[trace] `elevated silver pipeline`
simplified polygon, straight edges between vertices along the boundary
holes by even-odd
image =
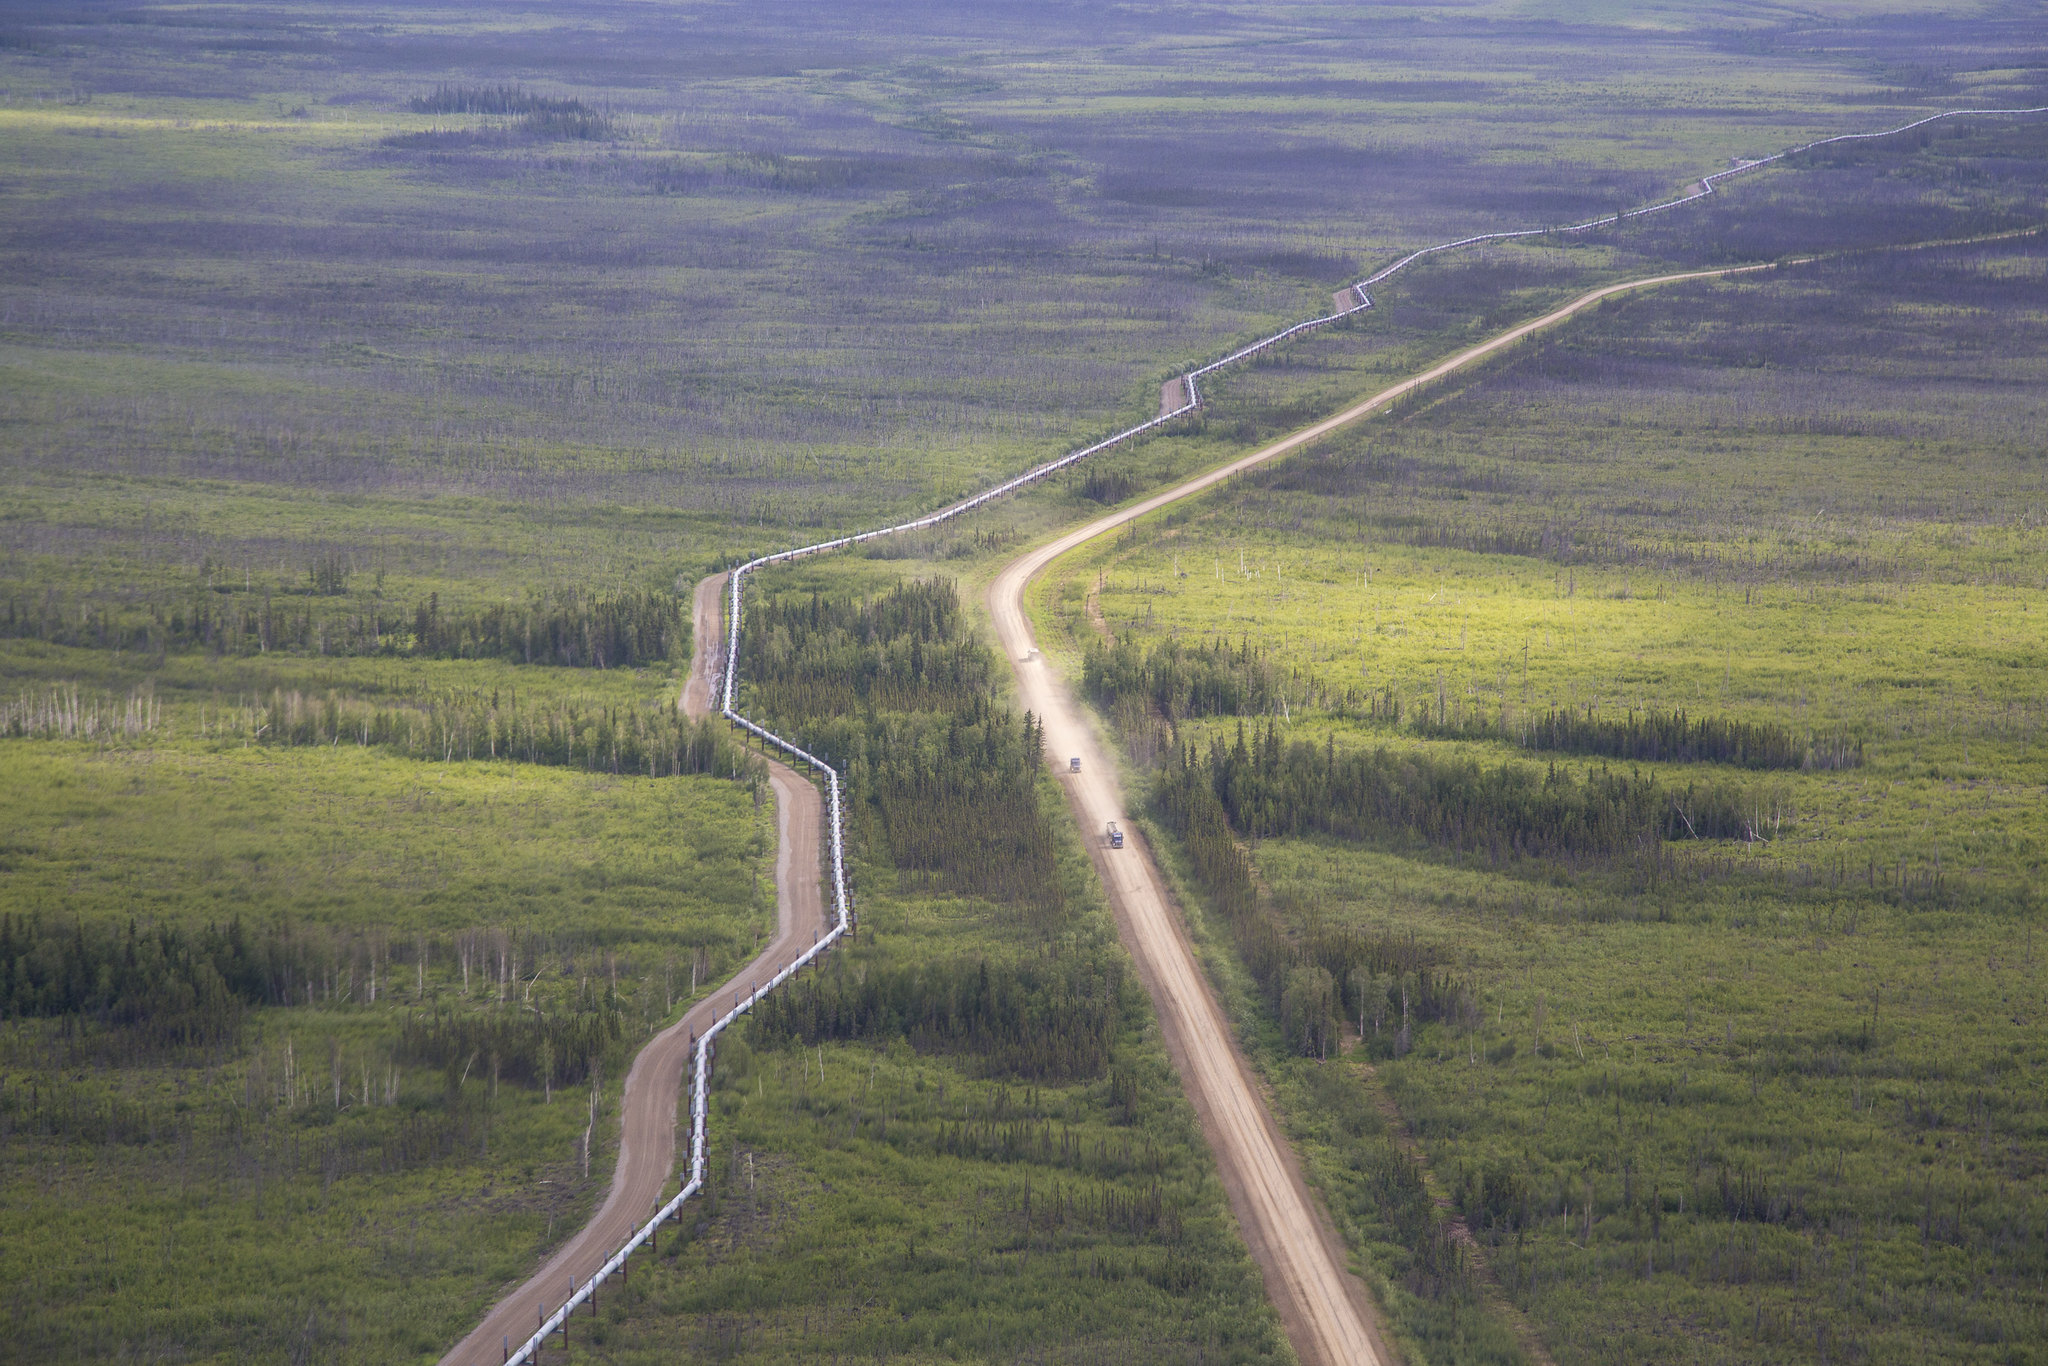
[[[1812,141],[1704,176],[1697,182],[1699,189],[1689,194],[1663,202],[1569,225],[1479,234],[1417,250],[1359,284],[1361,295],[1367,287],[1380,283],[1415,262],[1433,254],[1482,243],[1565,233],[1577,233],[1642,217],[1700,201],[1714,194],[1720,181],[1765,167],[1812,149],[1838,143],[1890,137],[1946,119],[1964,117],[2020,116],[2048,113],[2048,105],[2028,108],[1950,110],[1885,130],[1837,135]]]
[[[1202,405],[1197,380],[1215,370],[1249,358],[1294,337],[1374,307],[1368,290],[1415,262],[1435,254],[1481,243],[1589,230],[1693,203],[1713,195],[1717,182],[1764,167],[1810,149],[1841,142],[1889,137],[1948,118],[2048,114],[2048,106],[2020,109],[1946,111],[1888,130],[1822,138],[1703,177],[1696,192],[1664,202],[1571,225],[1473,235],[1419,250],[1353,286],[1354,306],[1297,324],[1185,374],[1187,402],[1180,407],[1018,475],[994,487],[928,515],[897,524],[755,558],[733,570],[729,584],[727,655],[721,694],[721,713],[728,721],[814,769],[826,781],[829,807],[827,828],[835,922],[832,928],[794,961],[742,995],[696,1041],[691,1092],[690,1175],[680,1191],[663,1205],[519,1347],[508,1352],[507,1364],[531,1363],[547,1336],[561,1330],[571,1314],[591,1298],[601,1282],[625,1266],[626,1260],[703,1187],[707,1168],[708,1085],[714,1038],[765,996],[795,976],[851,931],[853,923],[845,876],[841,776],[832,765],[741,715],[735,708],[744,576],[762,567],[844,548],[882,537],[928,528],[969,512],[1112,447],[1125,443],[1190,413]]]

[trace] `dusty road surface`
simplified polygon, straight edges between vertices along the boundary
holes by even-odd
[[[1123,849],[1107,847],[1105,824],[1125,815],[1111,761],[1064,686],[1036,653],[1019,603],[1023,586],[1052,556],[1038,551],[1004,571],[990,591],[1000,642],[1014,664],[1024,704],[1044,721],[1049,749],[1116,911],[1119,929],[1158,1012],[1167,1046],[1211,1144],[1235,1215],[1301,1360],[1314,1366],[1373,1366],[1394,1360],[1379,1339],[1367,1290],[1348,1272],[1345,1248],[1310,1197],[1291,1150],[1280,1135],[1184,936],[1142,836],[1129,828]],[[1072,755],[1083,760],[1080,774],[1064,772]],[[1079,544],[1070,536],[1055,545]]]
[[[1168,416],[1185,406],[1188,402],[1186,381],[1184,377],[1177,376],[1162,385],[1159,416],[1163,417]]]
[[[621,1105],[621,1146],[608,1197],[589,1224],[543,1263],[529,1279],[504,1296],[469,1335],[443,1358],[443,1366],[498,1366],[506,1343],[518,1346],[652,1214],[661,1199],[673,1194],[679,1090],[694,1038],[733,1003],[733,989],[766,977],[810,945],[825,926],[818,857],[823,805],[816,788],[787,767],[770,760],[770,778],[777,800],[779,842],[776,866],[778,930],[764,950],[725,987],[705,999],[641,1048],[627,1075]],[[694,600],[693,659],[681,703],[691,717],[704,716],[713,704],[712,672],[723,657],[721,597],[725,574],[700,582]]]
[[[1245,457],[1084,526],[1028,553],[1001,571],[988,592],[998,638],[1018,678],[1022,702],[1045,722],[1049,751],[1114,906],[1121,932],[1160,1016],[1165,1039],[1214,1151],[1236,1217],[1301,1360],[1323,1366],[1370,1366],[1394,1360],[1378,1334],[1373,1306],[1363,1285],[1348,1272],[1345,1247],[1301,1179],[1298,1163],[1278,1131],[1165,894],[1164,885],[1143,838],[1129,829],[1113,764],[1068,688],[1039,654],[1021,600],[1027,584],[1057,556],[1144,514],[1213,486],[1233,474],[1283,455],[1610,295],[1660,284],[1736,272],[1708,271],[1662,276],[1605,287],[1467,350],[1328,419]],[[1128,831],[1124,849],[1109,849],[1104,828],[1114,819]],[[1083,760],[1080,774],[1066,772],[1074,755]]]

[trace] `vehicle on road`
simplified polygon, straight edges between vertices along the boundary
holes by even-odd
[[[1125,836],[1118,826],[1116,822],[1112,821],[1107,824],[1107,836],[1110,847],[1114,849],[1120,849],[1124,847]]]
[[[1070,758],[1070,772],[1078,774],[1081,770],[1081,759],[1078,755]]]

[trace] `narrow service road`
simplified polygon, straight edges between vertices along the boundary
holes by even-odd
[[[1157,1010],[1167,1044],[1214,1153],[1234,1212],[1300,1359],[1323,1366],[1374,1366],[1394,1360],[1378,1333],[1375,1310],[1365,1286],[1349,1272],[1346,1247],[1311,1194],[1194,956],[1145,840],[1129,826],[1113,760],[1084,717],[1082,706],[1040,654],[1021,599],[1028,583],[1058,556],[1145,514],[1212,487],[1231,475],[1288,453],[1615,293],[1771,266],[1659,276],[1607,286],[1467,350],[1318,423],[1238,460],[1080,527],[1024,555],[1001,571],[987,595],[998,639],[1017,677],[1021,702],[1045,723],[1049,750],[1117,916],[1120,931]],[[1104,834],[1109,821],[1118,821],[1128,833],[1124,849],[1110,849]],[[1079,774],[1065,772],[1074,755],[1083,760]]]
[[[826,926],[818,860],[824,807],[816,787],[786,766],[771,760],[767,764],[777,803],[778,845],[775,874],[778,906],[778,930],[762,952],[732,979],[643,1046],[627,1074],[621,1101],[621,1145],[608,1197],[591,1221],[488,1312],[481,1324],[442,1359],[442,1366],[498,1366],[507,1343],[517,1346],[651,1216],[676,1180],[675,1156],[680,1090],[694,1038],[733,1003],[734,992],[765,978],[809,946]],[[680,706],[693,720],[710,713],[715,695],[710,672],[723,657],[722,589],[727,577],[720,573],[699,583],[694,596],[693,655]]]

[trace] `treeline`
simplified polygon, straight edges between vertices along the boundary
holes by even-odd
[[[572,1008],[548,1011],[532,1007],[516,1011],[469,1012],[441,1011],[409,1017],[402,1026],[396,1048],[398,1058],[440,1068],[458,1079],[475,1068],[475,1075],[543,1089],[586,1081],[624,1036],[621,1014],[608,989],[604,998],[579,1000]]]
[[[1091,465],[1077,487],[1081,497],[1102,504],[1120,503],[1136,492],[1139,486],[1138,481],[1125,471],[1102,466]]]
[[[444,613],[436,592],[409,609],[377,603],[334,609],[308,600],[334,596],[317,585],[324,570],[315,565],[315,587],[295,592],[199,590],[188,602],[121,611],[104,604],[77,605],[48,592],[38,598],[11,592],[0,612],[0,635],[75,647],[159,653],[192,649],[219,656],[295,651],[309,654],[500,660],[504,662],[598,668],[632,667],[687,659],[690,628],[682,600],[671,594],[648,592],[601,595],[570,588],[539,595],[523,605],[495,604]]]
[[[225,1043],[238,1037],[246,1006],[288,1002],[296,985],[315,974],[310,944],[282,930],[251,937],[238,918],[191,932],[173,925],[115,927],[0,914],[0,1019],[81,1017],[128,1032],[136,1043],[155,1048]]]
[[[1188,645],[1170,637],[1145,650],[1129,634],[1112,646],[1094,642],[1085,650],[1082,683],[1086,694],[1107,711],[1125,697],[1145,698],[1162,716],[1173,721],[1192,717],[1265,715],[1279,708],[1280,692],[1276,676],[1262,649],[1254,648],[1245,637],[1235,649],[1222,640]]]
[[[1828,770],[1859,767],[1864,759],[1862,742],[1843,731],[1799,737],[1790,727],[1768,722],[1746,722],[1723,717],[1691,717],[1683,710],[1629,710],[1625,718],[1602,717],[1590,703],[1584,710],[1552,708],[1544,717],[1510,722],[1475,710],[1447,716],[1442,705],[1433,716],[1426,705],[1416,712],[1412,729],[1428,738],[1504,740],[1529,749],[1648,762],[1710,762],[1761,770],[1810,769]]]
[[[524,706],[497,693],[453,692],[407,704],[380,704],[335,693],[320,696],[278,689],[264,702],[201,715],[201,736],[289,746],[374,745],[430,760],[497,759],[618,774],[660,777],[700,774],[735,776],[750,771],[756,764],[725,727],[709,718],[695,722],[664,701],[637,708],[579,703],[574,699]]]
[[[1304,742],[1284,743],[1277,724],[1267,724],[1247,741],[1241,724],[1234,745],[1212,740],[1205,762],[1185,750],[1169,766],[1168,783],[1206,782],[1237,832],[1253,837],[1323,833],[1351,839],[1408,838],[1436,846],[1486,854],[1496,862],[1516,857],[1609,856],[1650,849],[1661,840],[1759,837],[1766,821],[1743,790],[1720,783],[1690,783],[1681,790],[1639,772],[1620,773],[1602,766],[1579,777],[1567,768],[1509,761],[1489,766],[1472,759],[1381,748],[1339,752],[1331,736],[1321,748]]]
[[[1341,1019],[1356,1019],[1366,1037],[1397,1056],[1408,1052],[1414,1023],[1460,1018],[1473,1008],[1469,989],[1440,968],[1430,947],[1352,931],[1313,930],[1299,940],[1290,934],[1280,916],[1260,898],[1251,865],[1212,786],[1187,750],[1178,749],[1155,788],[1155,805],[1164,825],[1183,841],[1198,880],[1231,931],[1238,953],[1280,1020],[1291,1048],[1306,1055],[1324,1057],[1338,1044]]]
[[[1047,926],[1064,916],[1067,898],[1052,831],[1041,810],[1036,786],[1043,767],[1043,727],[994,704],[993,657],[979,638],[965,628],[951,579],[903,582],[878,598],[827,597],[815,594],[768,600],[749,608],[742,648],[742,676],[763,710],[808,749],[841,767],[852,797],[851,824],[861,846],[892,863],[906,881],[1022,904]]]
[[[839,958],[824,972],[791,983],[755,1007],[754,1039],[765,1047],[792,1042],[811,1045],[826,1039],[906,1040],[919,1051],[972,1054],[988,1072],[1048,1082],[1099,1077],[1106,1069],[1119,1034],[1125,1005],[1123,976],[1114,958],[1104,957],[1017,963],[962,960],[901,967],[873,966],[856,978]]]
[[[1409,706],[1393,688],[1369,695],[1351,688],[1338,698],[1312,686],[1292,691],[1297,705],[1318,696],[1337,714],[1408,727],[1423,738],[1503,741],[1526,749],[1648,762],[1687,763],[1712,762],[1753,769],[1843,769],[1862,765],[1863,743],[1844,731],[1804,736],[1781,724],[1689,715],[1683,710],[1630,709],[1624,718],[1601,716],[1595,707],[1551,710],[1540,718],[1511,717],[1440,697]],[[1145,647],[1128,635],[1113,645],[1091,642],[1083,656],[1083,691],[1106,712],[1115,713],[1120,702],[1139,699],[1168,721],[1214,716],[1263,717],[1279,712],[1288,688],[1262,650],[1243,637],[1235,648],[1222,639],[1189,645],[1170,637]]]
[[[461,996],[494,996],[501,1005],[515,993],[519,979],[552,955],[580,953],[574,945],[539,937],[473,930],[452,939],[423,935],[396,939],[278,921],[252,931],[239,917],[193,929],[172,923],[122,925],[0,913],[0,1019],[73,1017],[132,1032],[135,1042],[167,1045],[232,1040],[246,1006],[374,1004],[402,993],[417,999],[428,989],[459,989]],[[430,972],[427,963],[437,956],[443,965]]]
[[[903,882],[1019,903],[1049,928],[1064,916],[1067,898],[1052,831],[1041,810],[1035,784],[1042,767],[1043,731],[1029,713],[1021,718],[980,698],[960,711],[835,718],[797,727],[803,745],[842,767],[854,804],[850,816],[855,838],[871,857],[893,864]]]
[[[777,716],[812,717],[865,709],[895,711],[943,710],[969,704],[992,693],[992,660],[978,637],[962,630],[957,593],[950,578],[902,582],[877,599],[829,598],[821,594],[757,601],[745,610],[741,667],[761,707]]]
[[[417,656],[460,659],[488,659],[602,669],[687,660],[689,644],[689,624],[683,600],[673,594],[653,592],[596,595],[563,588],[520,607],[495,604],[443,617],[436,592],[414,609],[408,651]]]
[[[513,85],[469,86],[442,84],[429,94],[414,96],[407,105],[415,113],[521,115],[520,129],[532,136],[553,139],[601,140],[613,132],[612,120],[578,100],[542,96]]]

